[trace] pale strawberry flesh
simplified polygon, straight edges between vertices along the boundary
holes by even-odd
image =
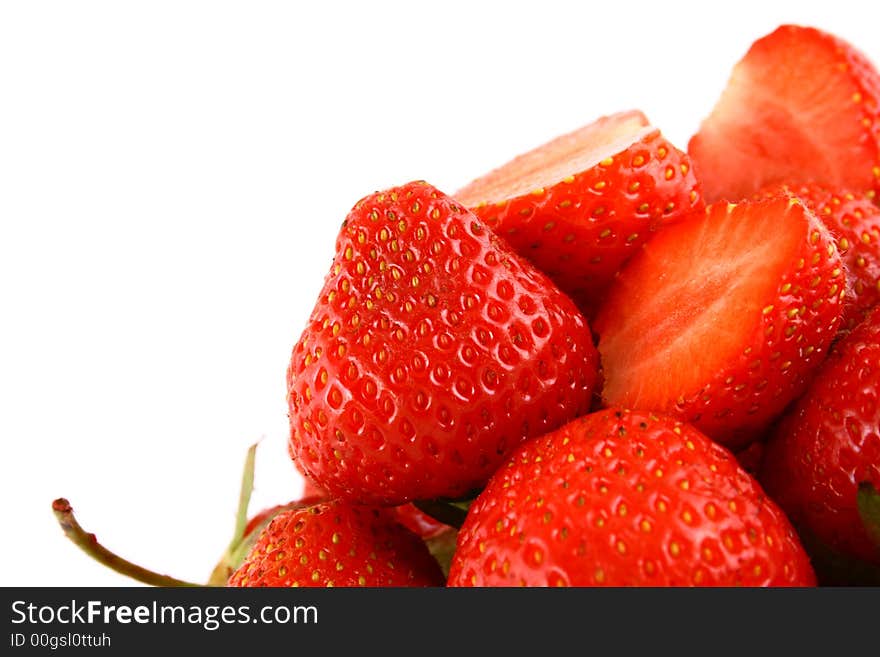
[[[778,198],[770,201],[714,204],[704,212],[662,229],[621,271],[593,325],[597,332],[605,382],[602,398],[605,404],[671,413],[691,423],[717,441],[734,449],[755,441],[787,404],[802,392],[825,355],[839,326],[846,283],[840,256],[830,232],[797,198]]]
[[[802,229],[785,230],[785,223],[761,214],[747,214],[743,208],[733,214],[722,224],[706,221],[690,221],[674,233],[659,233],[642,258],[633,263],[634,268],[662,272],[656,277],[645,277],[634,271],[622,280],[616,297],[621,303],[615,310],[624,321],[602,337],[601,350],[604,359],[613,361],[617,366],[606,374],[604,397],[632,407],[650,408],[662,405],[670,390],[693,391],[712,374],[736,359],[755,331],[754,318],[776,291],[780,274],[789,263],[803,233]]]
[[[496,203],[559,183],[566,178],[588,169],[621,151],[651,132],[656,131],[640,111],[634,110],[603,117],[595,122],[557,138],[533,150],[519,156],[459,190],[455,196],[458,201],[467,206]]]
[[[870,63],[859,53],[835,37],[811,28],[784,26],[755,43],[734,69],[727,86],[716,106],[689,144],[689,153],[703,182],[707,203],[724,198],[733,202],[749,196],[765,185],[780,182],[818,182],[829,186],[868,191],[877,187],[878,141],[877,102],[880,91],[880,79]]]

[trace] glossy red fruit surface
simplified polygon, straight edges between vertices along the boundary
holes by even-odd
[[[783,513],[727,451],[691,427],[676,420],[652,414],[609,409],[580,418],[551,433],[520,446],[473,504],[460,533],[449,577],[449,586],[811,586],[816,580],[808,558]]]
[[[395,522],[386,510],[326,502],[299,509],[280,512],[257,539],[247,558],[229,580],[229,585],[239,587],[295,587],[360,586],[383,587],[418,586],[443,586],[444,578],[437,563],[419,537]]]
[[[363,198],[349,214],[338,237],[335,259],[305,331],[295,346],[288,371],[288,396],[291,426],[290,451],[303,473],[332,497],[383,505],[397,505],[416,499],[457,498],[482,485],[512,448],[523,440],[553,429],[588,410],[597,374],[598,358],[587,322],[568,297],[494,235],[457,202],[425,183],[412,183]]]
[[[759,193],[759,197],[768,198],[780,195],[795,196],[801,199],[816,215],[834,236],[847,274],[847,291],[844,301],[842,329],[850,330],[863,320],[871,309],[880,302],[880,209],[868,195],[833,190],[813,183],[808,184],[772,186]]]
[[[843,554],[880,565],[880,549],[867,533],[858,512],[856,499],[859,483],[869,483],[880,491],[880,309],[875,309],[867,319],[836,345],[811,386],[779,426],[768,446],[762,469],[761,481],[799,527],[803,527],[829,547]]]
[[[666,140],[641,112],[630,111],[607,116],[522,155],[464,187],[455,197],[473,210],[485,223],[549,276],[590,315],[620,267],[657,228],[704,206],[689,157]]]

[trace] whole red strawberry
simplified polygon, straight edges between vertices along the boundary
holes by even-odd
[[[440,567],[417,536],[394,521],[387,511],[332,502],[282,512],[275,516],[266,529],[260,534],[244,562],[229,580],[229,585],[238,587],[349,586],[390,587],[395,586],[443,586],[444,580]]]
[[[757,482],[737,465],[733,455],[690,426],[673,419],[652,414],[609,409],[577,419],[562,428],[522,445],[495,475],[471,507],[461,531],[448,582],[450,586],[711,586],[808,586],[816,583],[810,562],[783,513],[764,494]]]
[[[792,399],[801,393],[824,356],[840,325],[841,299],[846,287],[841,260],[831,234],[796,197],[735,204],[720,202],[659,232],[621,271],[594,323],[604,374],[603,399],[608,406],[638,408],[676,415],[727,446],[738,448],[756,440]]]
[[[761,481],[795,523],[841,554],[880,565],[880,547],[870,538],[857,508],[858,485],[866,483],[880,491],[880,307],[835,347],[808,390],[780,424],[768,446],[762,469]]]
[[[880,188],[880,74],[864,55],[842,39],[813,28],[785,24],[754,43],[734,69],[727,86],[713,110],[687,147],[709,203],[723,198],[734,201],[749,197],[767,184],[815,182],[835,188],[875,194]]]
[[[704,206],[688,156],[670,144],[640,111],[629,111],[605,117],[520,156],[461,189],[455,196],[526,258],[547,274],[589,314],[623,263],[660,226]]]
[[[847,273],[848,284],[844,304],[842,328],[849,330],[864,319],[870,309],[880,302],[880,208],[874,203],[869,195],[842,191],[838,192],[814,183],[809,184],[773,186],[760,192],[759,197],[768,198],[779,195],[795,196],[804,201],[835,237],[837,246]]]
[[[511,449],[525,439],[557,427],[589,409],[598,359],[587,323],[571,301],[542,274],[520,258],[455,201],[421,181],[365,197],[350,212],[337,239],[335,260],[304,333],[294,348],[288,372],[291,454],[307,477],[333,497],[374,504],[395,505],[421,498],[459,497],[483,484]]]

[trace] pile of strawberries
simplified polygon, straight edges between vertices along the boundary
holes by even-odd
[[[880,221],[880,74],[856,48],[812,27],[784,26],[754,43],[734,69],[726,90],[685,151],[668,142],[639,110],[613,114],[526,153],[448,196],[423,181],[405,184],[358,200],[341,226],[336,254],[306,329],[293,349],[287,377],[291,456],[309,483],[308,499],[264,512],[250,524],[246,549],[222,576],[231,586],[585,586],[790,585],[880,582]]]

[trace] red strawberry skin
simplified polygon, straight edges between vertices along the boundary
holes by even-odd
[[[423,539],[431,539],[450,529],[448,525],[439,522],[421,511],[413,503],[401,505],[393,508],[393,512],[396,516],[396,520],[405,527],[419,536]],[[327,493],[316,487],[307,477],[304,481],[304,497],[313,498],[311,502],[328,499]],[[282,505],[266,511],[259,515],[268,514],[273,515],[286,507]],[[256,518],[249,523],[245,535],[249,533],[251,525],[255,522]]]
[[[455,201],[421,181],[362,198],[348,216],[337,239],[336,257],[305,331],[294,348],[288,372],[288,396],[291,426],[290,453],[305,475],[332,497],[380,505],[397,505],[420,498],[459,497],[483,484],[511,449],[528,437],[544,433],[587,411],[597,374],[598,356],[586,321],[571,301],[542,274],[520,258]]]
[[[790,401],[800,395],[823,360],[840,324],[842,296],[846,287],[840,257],[830,233],[798,199],[778,198],[769,201],[713,204],[704,212],[665,228],[634,257],[620,274],[595,321],[604,375],[603,399],[605,404],[674,414],[730,448],[740,448],[759,438]]]
[[[735,67],[726,88],[712,112],[689,142],[688,150],[702,183],[707,202],[748,198],[767,184],[815,182],[837,189],[869,193],[873,198],[880,189],[880,75],[866,56],[840,38],[813,28],[786,24],[756,42]]]
[[[758,197],[769,198],[778,195],[797,196],[810,208],[834,236],[847,273],[847,291],[844,301],[842,329],[851,330],[866,317],[869,311],[880,302],[880,207],[874,204],[869,195],[834,190],[812,183],[808,184],[773,186],[759,193]]]
[[[399,523],[423,539],[427,540],[438,536],[446,531],[450,530],[449,526],[442,523],[420,510],[413,504],[406,504],[394,508],[396,519]]]
[[[543,271],[589,315],[621,266],[658,227],[703,207],[702,196],[688,156],[668,142],[657,129],[651,129],[646,118],[639,112],[631,111],[602,118],[579,132],[617,130],[617,124],[631,123],[644,128],[634,142],[607,153],[607,157],[583,170],[577,170],[538,189],[528,189],[508,198],[485,198],[497,173],[493,172],[461,189],[456,196],[490,227],[512,245],[516,251]],[[552,151],[568,142],[587,138],[575,132],[520,157],[539,160],[541,149]],[[516,160],[506,166],[518,166]]]
[[[858,484],[868,482],[880,490],[880,309],[875,309],[864,322],[837,344],[810,387],[781,422],[769,444],[763,465],[761,481],[795,523],[841,554],[880,564],[880,548],[871,541],[859,517],[856,499]]]
[[[242,538],[246,539],[253,534],[257,534],[263,530],[271,521],[275,516],[284,511],[292,510],[307,507],[322,501],[324,496],[306,492],[300,500],[290,502],[285,504],[281,504],[266,508],[256,514],[249,519],[243,531]]]
[[[671,418],[645,413],[608,409],[578,419],[517,449],[473,504],[460,533],[448,581],[449,586],[809,586],[816,584],[810,562],[785,516],[728,451],[688,425]]]
[[[440,568],[419,537],[395,522],[385,510],[328,502],[278,513],[258,538],[247,558],[229,580],[229,587],[290,587],[367,586],[371,587],[442,586],[445,582]]]

